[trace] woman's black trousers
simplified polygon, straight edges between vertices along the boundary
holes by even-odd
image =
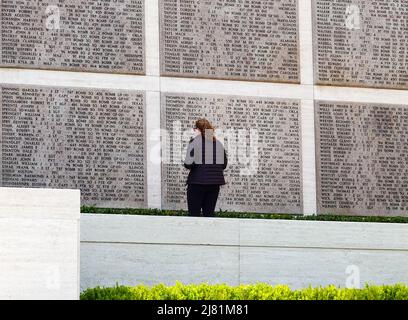
[[[200,216],[202,212],[204,217],[213,217],[220,189],[220,185],[207,185],[189,184],[187,188],[187,192],[188,210],[190,216]]]

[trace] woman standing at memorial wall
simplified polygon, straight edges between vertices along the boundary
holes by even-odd
[[[195,124],[194,129],[197,134],[197,137],[191,139],[187,149],[186,159],[183,165],[190,171],[187,181],[187,197],[189,216],[200,216],[202,214],[207,217],[213,217],[220,190],[220,186],[225,184],[223,171],[227,168],[227,155],[223,145],[214,135],[214,128],[208,120],[204,119],[198,119]]]

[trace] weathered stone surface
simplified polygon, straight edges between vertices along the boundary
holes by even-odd
[[[79,299],[80,291],[80,274],[79,269],[80,239],[80,192],[75,190],[26,189],[17,188],[0,188],[0,253],[1,261],[0,284],[0,300],[68,300]]]
[[[143,92],[78,88],[2,85],[0,89],[0,140],[2,144],[0,181],[2,187],[52,188],[67,189],[81,189],[81,205],[94,205],[104,207],[146,207],[146,202],[145,119],[144,121],[145,96]]]
[[[43,69],[54,69],[76,71],[110,72],[121,73],[144,74],[145,70],[144,53],[144,0],[124,0],[118,1],[102,0],[66,0],[57,2],[44,0],[28,1],[1,0],[1,13],[0,63],[2,66]]]
[[[382,0],[376,1],[354,0],[313,0],[314,7],[313,11],[314,19],[314,38],[315,82],[320,84],[369,87],[408,89],[408,69],[407,65],[408,53],[408,39],[406,35],[408,31],[408,3],[404,0]]]
[[[408,215],[408,106],[396,105],[332,102],[317,101],[316,106],[316,136],[318,212],[322,214],[327,213],[353,215]]]
[[[299,64],[297,19],[298,15],[298,7],[297,0],[256,0],[240,1],[212,0],[208,1],[198,0],[187,1],[181,0],[164,0],[160,2],[161,54],[161,75],[171,76],[269,81],[299,83]]]
[[[249,212],[257,212],[302,213],[301,144],[300,119],[300,104],[298,100],[216,95],[198,95],[178,93],[163,93],[161,98],[162,118],[162,128],[169,130],[166,138],[162,139],[164,160],[162,167],[162,206],[167,209],[187,209],[185,184],[188,171],[182,166],[187,145],[191,136],[194,123],[199,118],[206,117],[216,126],[218,139],[223,140],[228,153],[229,166],[226,171],[227,185],[222,188],[218,205],[219,209]]]
[[[284,284],[290,285],[293,289],[324,285],[349,286],[348,279],[350,266],[357,266],[361,276],[354,284],[363,286],[367,282],[380,285],[384,284],[407,283],[406,266],[408,262],[408,224],[355,223],[314,221],[294,221],[247,219],[208,219],[187,217],[153,217],[85,214],[81,218],[81,290],[97,286],[134,285],[141,283],[148,285],[167,283],[172,285],[181,278],[186,283],[226,283],[233,285],[256,283]]]

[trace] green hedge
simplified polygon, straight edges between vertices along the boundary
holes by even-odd
[[[282,214],[272,214],[245,213],[222,211],[220,211],[215,214],[217,218],[230,218],[253,219],[269,219],[292,220],[301,220],[324,221],[362,222],[389,223],[408,223],[408,217],[390,217],[368,216],[348,216],[326,215],[309,216]],[[133,208],[121,209],[106,208],[86,207],[85,206],[80,209],[82,213],[114,214],[131,215],[140,215],[163,216],[187,216],[187,212],[182,210],[175,211],[169,210],[147,209],[131,209]]]
[[[193,285],[184,285],[177,282],[175,286],[158,285],[151,287],[140,285],[135,287],[119,286],[111,288],[103,288],[99,287],[87,290],[81,293],[81,300],[408,300],[408,286],[401,284],[389,286],[367,286],[363,289],[341,289],[334,286],[313,288],[308,288],[300,290],[292,290],[286,286],[272,286],[264,284],[248,285],[242,285],[237,287],[233,287],[225,285],[211,285],[207,284]]]

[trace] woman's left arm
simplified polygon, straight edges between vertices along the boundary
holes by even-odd
[[[194,149],[192,141],[194,140],[191,140],[188,146],[184,163],[184,167],[189,170],[191,170],[194,166]]]

